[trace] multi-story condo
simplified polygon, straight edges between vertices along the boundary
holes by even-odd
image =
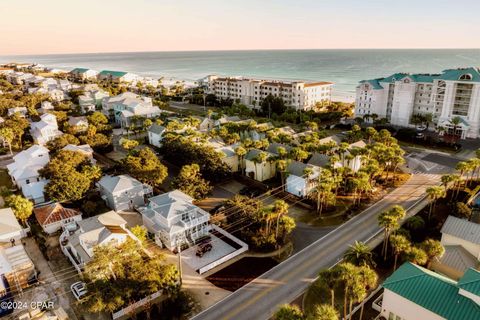
[[[214,94],[221,99],[227,99],[238,100],[245,105],[258,108],[265,97],[272,95],[277,97],[281,97],[287,106],[291,106],[297,110],[308,110],[313,108],[317,102],[330,102],[333,83],[329,82],[316,82],[308,83],[301,81],[293,81],[293,82],[269,80],[250,79],[239,77],[221,77],[214,75],[207,76],[207,93]]]
[[[471,68],[448,69],[439,74],[415,74],[397,73],[388,77],[361,81],[356,89],[355,116],[372,120],[368,115],[374,114],[381,118],[387,118],[391,124],[406,127],[413,125],[412,120],[416,114],[430,118],[436,129],[442,128],[442,132],[457,135],[462,138],[476,138],[480,136],[480,72],[479,68],[469,67]],[[460,121],[451,122],[456,118]]]

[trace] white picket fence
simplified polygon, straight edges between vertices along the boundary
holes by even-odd
[[[161,296],[164,290],[160,290],[126,307],[112,314],[112,320],[121,319],[125,317],[129,317],[133,314],[134,314],[137,309],[145,305],[151,301],[153,301]]]

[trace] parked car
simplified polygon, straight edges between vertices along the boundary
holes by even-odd
[[[211,243],[211,239],[209,238],[208,238],[198,244],[196,254],[197,257],[203,257],[204,254],[212,250],[213,247]]]
[[[243,187],[239,192],[240,195],[242,195],[250,197],[256,197],[262,194],[262,191],[258,189],[250,187]]]
[[[214,214],[216,214],[224,210],[225,210],[225,208],[224,204],[219,204],[209,211],[209,213]]]
[[[86,285],[84,282],[80,281],[74,283],[70,286],[72,293],[77,300],[78,301],[79,301],[85,296],[87,292]]]

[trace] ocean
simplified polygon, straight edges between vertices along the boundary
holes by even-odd
[[[159,52],[113,53],[0,56],[0,62],[33,62],[52,67],[68,69],[76,67],[84,67],[100,70],[104,69],[126,71],[146,76],[172,78],[188,81],[194,81],[211,74],[252,77],[271,79],[319,81],[331,81],[335,83],[333,96],[335,100],[350,101],[354,99],[356,85],[360,80],[386,76],[396,72],[427,73],[438,73],[445,69],[472,66],[480,66],[480,49],[381,49],[335,50],[270,50]]]

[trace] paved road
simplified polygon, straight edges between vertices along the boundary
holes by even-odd
[[[344,253],[355,240],[366,241],[379,232],[380,228],[377,225],[377,214],[398,203],[408,209],[412,207],[419,209],[418,202],[426,203],[426,201],[421,201],[428,186],[438,183],[440,176],[429,174],[414,174],[406,184],[395,190],[360,214],[280,264],[242,288],[236,291],[223,300],[194,317],[195,320],[232,319],[252,320],[257,319],[269,319],[281,304],[291,302],[307,289],[320,270],[330,267],[340,260]]]

